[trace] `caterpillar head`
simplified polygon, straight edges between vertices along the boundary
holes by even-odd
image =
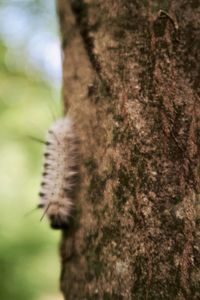
[[[70,217],[68,213],[68,215],[65,213],[70,211],[70,209],[68,207],[67,210],[65,206],[60,204],[57,202],[52,202],[54,203],[50,203],[47,205],[46,206],[42,204],[41,206],[41,204],[37,207],[45,209],[44,210],[44,213],[42,217],[42,219],[44,215],[47,215],[49,219],[51,228],[56,229],[67,229],[69,226],[69,221]]]

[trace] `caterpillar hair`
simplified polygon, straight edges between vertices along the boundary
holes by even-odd
[[[63,229],[68,227],[70,218],[75,204],[75,199],[77,194],[79,178],[79,141],[75,133],[75,129],[72,121],[69,117],[65,117],[58,120],[50,127],[47,134],[46,145],[44,156],[44,168],[40,192],[39,194],[40,200],[38,207],[44,210],[43,216],[47,215],[50,221],[51,227],[55,229]]]

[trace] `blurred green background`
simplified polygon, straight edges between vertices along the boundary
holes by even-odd
[[[59,232],[50,230],[48,223],[45,219],[40,223],[42,211],[35,210],[31,213],[27,214],[38,205],[38,194],[41,178],[43,158],[43,145],[31,140],[28,136],[33,136],[44,139],[46,130],[53,120],[61,114],[60,86],[61,80],[61,65],[58,27],[54,0],[11,0],[0,0],[0,215],[0,300],[39,300],[62,299],[59,293],[59,264],[58,247],[60,236]]]

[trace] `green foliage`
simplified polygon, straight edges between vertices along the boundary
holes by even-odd
[[[32,213],[27,215],[28,212],[35,208],[38,202],[38,195],[40,180],[42,169],[42,160],[43,146],[29,139],[28,135],[44,138],[44,133],[48,126],[53,120],[50,106],[55,108],[55,94],[52,88],[37,78],[36,82],[30,73],[9,68],[6,63],[7,48],[1,43],[0,48],[0,136],[0,186],[0,209],[1,213],[0,226],[0,299],[5,300],[20,300],[24,299],[33,300],[42,299],[43,295],[47,294],[53,294],[58,291],[59,271],[59,261],[57,253],[57,249],[59,233],[50,230],[48,224],[44,220],[40,222],[42,212],[36,210]]]

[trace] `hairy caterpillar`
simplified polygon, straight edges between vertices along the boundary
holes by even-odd
[[[51,227],[55,229],[62,229],[68,227],[70,217],[74,208],[74,203],[76,196],[79,174],[79,143],[72,120],[68,116],[58,120],[50,127],[47,134],[46,145],[44,156],[44,169],[40,192],[39,194],[40,200],[38,207],[44,209],[44,215],[46,214],[49,218]]]

